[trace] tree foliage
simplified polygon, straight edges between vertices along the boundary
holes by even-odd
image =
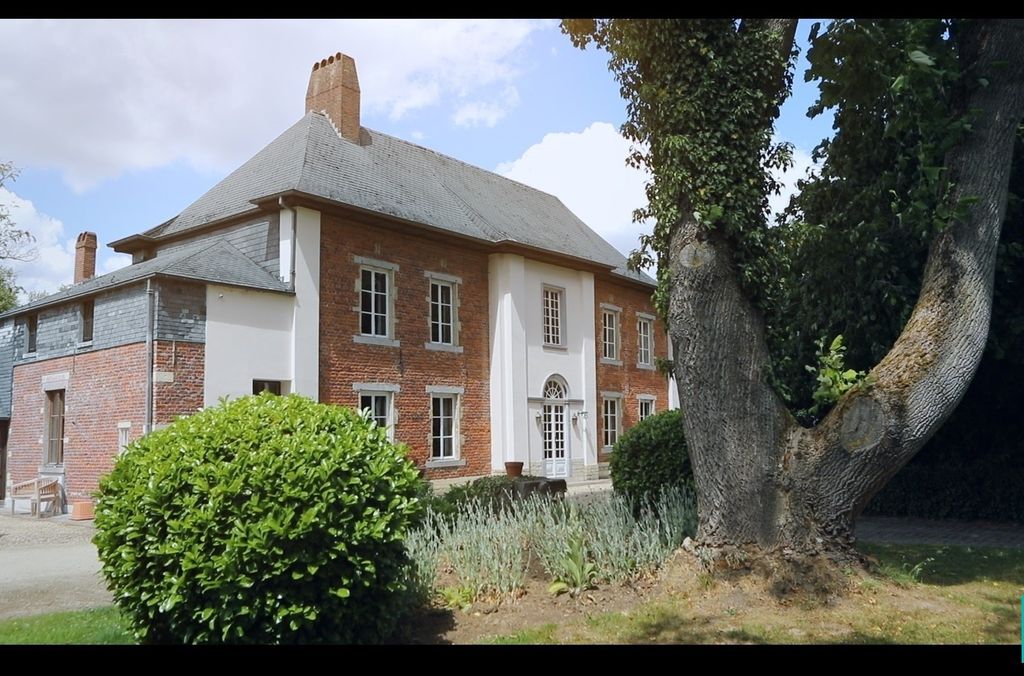
[[[775,25],[766,21],[737,22],[731,19],[677,19],[669,20],[564,20],[563,29],[578,47],[592,42],[609,51],[609,67],[619,81],[621,94],[627,102],[628,119],[621,133],[633,143],[627,163],[650,170],[652,178],[646,188],[648,204],[635,211],[636,220],[650,219],[655,223],[653,235],[641,235],[640,249],[631,256],[633,266],[643,266],[657,260],[660,284],[654,300],[664,318],[666,301],[668,238],[674,224],[692,215],[711,234],[725,238],[731,245],[744,286],[755,301],[764,304],[776,277],[773,251],[775,242],[767,227],[768,195],[780,189],[771,171],[791,163],[791,145],[772,141],[773,124],[782,101],[788,96],[792,76],[784,63],[796,54],[780,54]],[[782,87],[763,88],[762,83],[779,74]]]
[[[840,21],[812,33],[811,78],[821,83],[817,111],[836,107],[838,133],[815,151],[826,165],[790,210],[791,223],[771,229],[764,218],[772,168],[785,164],[785,151],[770,142],[776,113],[790,86],[788,70],[796,19],[673,21],[566,21],[563,26],[580,46],[592,41],[610,51],[610,66],[629,105],[624,132],[636,145],[630,161],[650,169],[649,206],[636,214],[656,219],[656,230],[631,260],[642,263],[650,249],[659,261],[659,300],[675,349],[675,375],[685,411],[684,427],[701,505],[700,544],[729,558],[730,548],[752,543],[761,553],[798,552],[814,558],[824,550],[841,558],[849,553],[855,522],[865,505],[938,430],[961,400],[980,362],[989,325],[1000,230],[1004,221],[1015,135],[1024,110],[1024,22],[987,20],[898,22]],[[910,263],[906,274],[881,254],[927,244],[927,256]],[[843,322],[866,296],[890,305],[880,314],[869,301],[865,319]],[[876,350],[885,355],[861,379],[858,357]],[[815,400],[818,407],[800,422],[791,413],[795,403]],[[829,300],[836,302],[822,318],[808,319]],[[850,352],[844,355],[836,335],[845,336]],[[903,299],[917,296],[909,315]],[[818,357],[810,379],[804,368]]]
[[[9,207],[0,201],[0,260],[32,260],[37,253],[34,247],[35,238],[28,231],[17,228]],[[0,189],[4,188],[5,183],[16,180],[18,173],[13,164],[8,162],[0,162]]]
[[[834,108],[836,135],[819,143],[811,155],[821,165],[813,177],[803,180],[774,234],[779,238],[778,261],[781,282],[765,317],[781,394],[797,409],[807,408],[815,385],[803,372],[804,366],[813,362],[815,341],[842,334],[848,350],[847,361],[854,368],[870,368],[886,354],[905,324],[919,292],[929,242],[969,204],[950,204],[945,159],[947,152],[971,129],[970,118],[959,111],[960,68],[952,33],[956,24],[947,20],[835,20],[823,31],[813,26],[805,80],[818,82],[819,98],[807,113],[812,116]]]

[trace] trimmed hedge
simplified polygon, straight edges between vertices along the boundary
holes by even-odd
[[[676,487],[692,480],[692,472],[683,433],[682,414],[679,409],[665,411],[652,415],[625,432],[615,445],[610,462],[610,470],[614,491],[638,500],[657,495],[664,487]]]
[[[491,475],[451,486],[445,493],[431,497],[428,503],[428,510],[439,516],[453,517],[462,511],[465,504],[472,502],[483,503],[490,508],[494,509],[504,505],[517,494],[517,483],[533,481],[545,481],[544,477],[525,475],[513,478],[506,475]]]
[[[1003,458],[984,458],[970,464],[909,464],[900,470],[868,505],[864,514],[874,515],[901,516],[940,519],[946,518],[970,520],[1013,521],[1024,524],[1024,466]]]
[[[407,558],[402,540],[423,506],[415,497],[422,485],[403,448],[388,442],[386,431],[351,409],[325,405],[297,395],[279,397],[266,394],[229,401],[177,421],[132,443],[118,460],[112,473],[101,482],[95,536],[105,578],[137,639],[144,642],[209,643],[367,642],[380,640],[392,631],[406,603]]]

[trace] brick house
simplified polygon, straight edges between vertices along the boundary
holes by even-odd
[[[353,59],[339,53],[312,66],[304,117],[174,218],[149,230],[111,243],[113,250],[132,254],[133,265],[95,277],[96,235],[84,232],[77,241],[74,286],[0,315],[0,454],[0,487],[41,475],[58,476],[69,498],[89,496],[125,444],[146,432],[218,401],[263,390],[299,393],[325,402],[368,409],[432,480],[501,472],[505,461],[523,461],[528,472],[579,480],[601,476],[612,445],[625,428],[670,405],[670,384],[654,365],[667,355],[668,341],[651,305],[652,279],[626,269],[624,257],[551,195],[411,143],[360,126],[359,84]]]

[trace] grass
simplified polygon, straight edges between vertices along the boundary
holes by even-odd
[[[711,585],[695,572],[668,585],[662,583],[651,600],[622,611],[582,615],[559,623],[543,622],[488,641],[501,644],[598,643],[1015,643],[1019,641],[1019,601],[1024,589],[1024,550],[918,545],[862,545],[862,551],[878,561],[873,574],[850,573],[851,589],[834,603],[780,606],[777,600],[758,594],[754,586],[717,579]],[[48,614],[0,621],[0,644],[124,644],[133,642],[116,608],[108,607],[81,611]]]
[[[79,611],[43,614],[0,621],[0,644],[131,644],[135,642],[128,632],[118,611],[112,606]]]
[[[541,644],[545,644],[558,643],[555,639],[554,635],[558,628],[557,625],[548,623],[536,628],[524,630],[515,634],[495,638],[491,642],[495,644],[508,645]]]
[[[664,585],[653,599],[627,610],[574,618],[559,625],[546,624],[536,629],[524,628],[517,633],[491,640],[495,642],[588,643],[1013,643],[1019,642],[1019,601],[1024,589],[1024,550],[921,545],[864,545],[861,550],[877,561],[872,574],[849,573],[851,585],[847,593],[827,603],[793,603],[782,605],[751,581],[718,581],[710,586],[697,573],[669,588]]]

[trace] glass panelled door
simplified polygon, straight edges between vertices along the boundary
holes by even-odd
[[[556,478],[563,478],[568,476],[568,461],[566,429],[566,403],[556,403],[557,399],[564,401],[566,395],[564,387],[558,382],[554,380],[550,380],[545,387],[544,396],[547,401],[543,404],[542,413],[542,432],[544,467],[544,476]]]

